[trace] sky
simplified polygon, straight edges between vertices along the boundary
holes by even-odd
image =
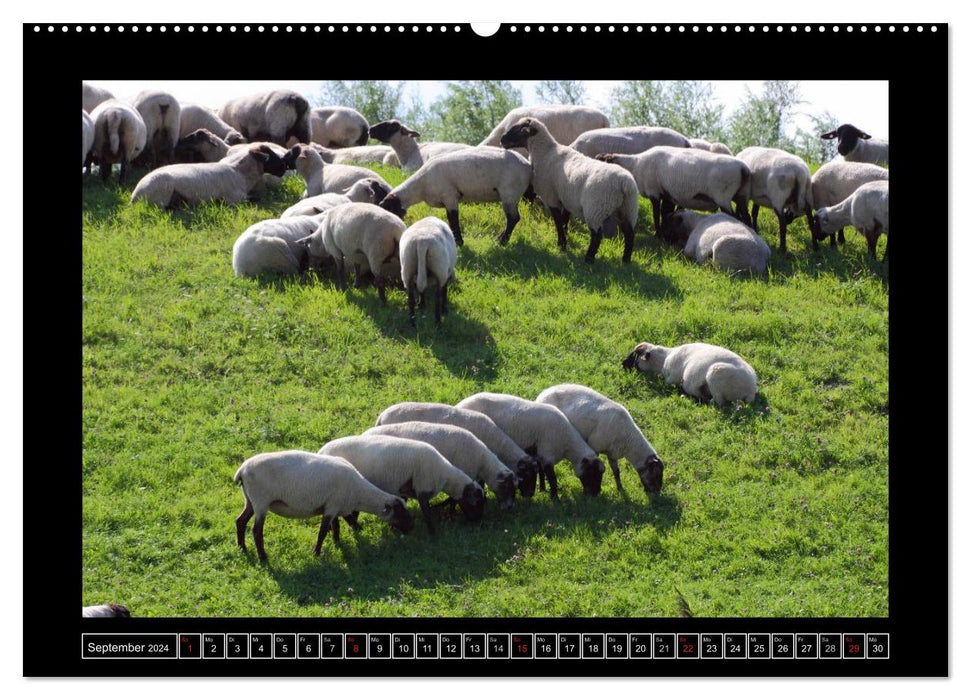
[[[828,111],[836,115],[841,122],[854,124],[874,136],[889,137],[889,85],[887,81],[800,81],[800,90],[805,103],[797,106],[795,125],[808,130],[810,125],[807,115]],[[293,89],[309,97],[316,97],[321,91],[322,81],[271,80],[267,81],[188,81],[184,80],[122,81],[92,79],[87,82],[106,88],[118,97],[131,98],[146,87],[169,91],[183,102],[195,102],[216,108],[229,99],[252,93],[281,88]],[[762,80],[745,81],[711,81],[715,99],[725,107],[725,116],[729,114],[744,100],[746,87],[756,93],[761,90]],[[445,91],[446,81],[402,81],[406,83],[404,104],[409,106],[412,96],[419,96],[427,106]],[[610,93],[622,81],[585,81],[590,104],[603,108],[608,105]],[[539,103],[534,91],[538,81],[510,81],[522,91],[524,105]]]

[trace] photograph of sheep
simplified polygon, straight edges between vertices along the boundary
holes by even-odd
[[[889,333],[889,108],[888,81],[531,80],[121,81],[90,77],[82,92],[82,601],[85,615],[148,617],[888,617]]]

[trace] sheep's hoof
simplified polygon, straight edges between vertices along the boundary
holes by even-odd
[[[595,257],[593,256],[586,255],[584,258],[585,262],[589,264],[593,264],[595,261]]]
[[[501,246],[505,246],[508,242],[508,237],[505,237],[500,235],[497,239],[498,244]]]

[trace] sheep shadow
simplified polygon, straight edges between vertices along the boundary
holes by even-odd
[[[709,400],[704,400],[686,393],[681,387],[669,384],[658,374],[643,372],[636,370],[620,370],[631,373],[630,380],[624,382],[623,396],[628,399],[639,395],[637,388],[641,386],[646,386],[657,396],[669,396],[673,394],[685,397],[698,407],[712,407],[722,419],[737,424],[747,424],[766,419],[769,415],[770,408],[767,399],[761,391],[757,392],[755,399],[750,404],[739,401],[729,402],[722,406],[718,406]]]

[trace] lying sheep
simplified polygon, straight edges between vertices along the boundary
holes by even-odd
[[[633,154],[641,153],[657,146],[667,146],[681,148],[689,148],[690,144],[687,138],[672,129],[661,127],[636,126],[632,127],[597,129],[585,132],[579,136],[570,144],[571,148],[592,158],[604,153]]]
[[[596,159],[621,166],[633,175],[640,193],[651,200],[656,236],[662,229],[662,213],[672,205],[693,209],[719,210],[733,216],[732,203],[736,204],[734,214],[744,222],[750,223],[747,207],[751,189],[749,168],[744,162],[733,157],[690,148],[658,146],[637,155],[599,154]]]
[[[312,109],[310,114],[311,140],[329,148],[339,148],[353,146],[364,146],[368,140],[368,123],[365,117],[352,108],[337,106],[326,106]]]
[[[600,493],[604,467],[603,463],[559,409],[549,405],[526,400],[513,395],[483,392],[473,395],[456,404],[456,408],[467,408],[484,414],[490,418],[525,451],[536,456],[541,466],[540,475],[540,490],[545,490],[544,477],[549,480],[551,498],[558,501],[558,490],[554,467],[562,459],[569,460],[586,493],[594,496]]]
[[[656,451],[635,424],[629,412],[622,405],[587,387],[575,384],[560,384],[548,388],[539,394],[536,401],[556,407],[565,415],[594,452],[606,455],[606,461],[613,473],[618,491],[622,490],[619,466],[619,458],[626,458],[637,472],[646,493],[658,493],[661,489],[664,465],[658,457]]]
[[[257,455],[246,460],[234,475],[234,482],[242,486],[245,502],[244,511],[236,518],[237,543],[241,550],[246,551],[245,538],[246,524],[255,515],[253,536],[258,556],[261,561],[267,560],[263,539],[263,525],[268,511],[289,518],[312,518],[318,515],[323,516],[313,553],[318,556],[328,530],[332,530],[335,545],[339,546],[339,517],[343,517],[354,530],[359,529],[357,518],[361,511],[375,514],[403,533],[411,532],[414,522],[403,500],[382,490],[365,478],[346,459],[293,450]]]
[[[460,201],[477,202],[501,202],[507,225],[499,238],[500,244],[505,244],[520,219],[518,204],[530,185],[531,173],[530,163],[516,152],[490,147],[470,147],[460,151],[444,154],[424,164],[415,174],[393,190],[380,205],[403,218],[409,208],[418,202],[424,202],[433,207],[444,207],[456,245],[463,245],[458,208]]]
[[[363,435],[384,435],[415,440],[429,444],[451,463],[481,485],[486,483],[495,494],[502,510],[513,505],[517,481],[514,472],[506,467],[492,451],[470,431],[454,425],[416,421],[380,425],[369,429]]]
[[[341,204],[356,202],[375,204],[383,200],[389,191],[375,178],[369,178],[355,182],[350,188],[341,193],[326,193],[303,199],[290,207],[281,214],[281,218],[299,215],[316,215]]]
[[[724,348],[703,343],[691,343],[669,348],[640,342],[622,364],[625,369],[636,368],[644,373],[650,371],[661,374],[667,383],[679,385],[686,393],[703,401],[713,400],[717,405],[739,400],[749,403],[755,399],[757,388],[757,378],[754,369],[738,355]]]
[[[835,130],[823,134],[819,137],[826,140],[838,139],[837,149],[839,154],[843,156],[846,161],[851,161],[887,165],[889,161],[889,142],[884,139],[876,139],[851,124],[842,124]]]
[[[369,129],[370,137],[390,145],[396,154],[402,170],[406,173],[415,172],[427,162],[444,154],[471,148],[467,144],[444,142],[433,142],[419,145],[416,139],[420,137],[419,133],[409,128],[397,120],[389,120],[377,123]]]
[[[599,162],[555,141],[543,123],[535,119],[526,118],[517,122],[502,136],[501,143],[506,148],[525,146],[528,150],[533,173],[532,184],[534,191],[548,208],[554,220],[560,249],[565,250],[567,246],[566,229],[571,214],[584,220],[591,232],[591,240],[586,255],[587,262],[593,262],[600,245],[605,229],[618,223],[624,235],[623,263],[630,263],[634,241],[634,228],[638,214],[638,187],[631,174],[617,166]]]
[[[321,156],[325,163],[351,165],[382,164],[386,156],[395,154],[391,146],[355,146],[344,148],[330,148],[322,146],[316,142],[310,144]]]
[[[688,138],[691,148],[708,151],[714,153],[718,153],[731,156],[732,153],[728,146],[720,142],[711,142],[704,139],[696,138]]]
[[[247,228],[234,243],[232,262],[235,276],[255,276],[265,273],[292,274],[304,273],[310,266],[321,266],[326,259],[318,257],[311,257],[308,246],[303,240],[318,228],[322,215],[312,216],[293,216],[285,218],[264,220]]]
[[[722,213],[707,215],[681,209],[666,216],[664,238],[683,247],[683,254],[701,264],[711,261],[720,268],[735,271],[743,271],[761,274],[765,272],[771,253],[768,244],[753,230],[733,217]]]
[[[175,163],[174,150],[181,134],[181,107],[175,97],[169,93],[159,90],[144,90],[137,95],[132,103],[142,117],[146,127],[146,153],[153,167],[161,164],[163,153],[166,163]]]
[[[264,171],[280,177],[285,173],[285,167],[281,159],[264,146],[247,145],[248,150],[236,156],[231,155],[218,163],[178,164],[165,166],[149,173],[139,181],[131,195],[132,202],[143,199],[157,206],[171,208],[186,204],[196,204],[212,200],[220,200],[230,205],[247,201],[252,193],[261,183]]]
[[[341,165],[326,165],[318,152],[312,147],[303,144],[299,144],[292,147],[286,155],[285,160],[288,168],[294,168],[305,180],[307,187],[303,195],[304,198],[324,193],[342,192],[361,180],[375,180],[388,191],[392,190],[387,182],[373,171],[361,167]]]
[[[364,435],[341,438],[327,443],[320,449],[319,454],[343,457],[369,481],[380,489],[409,498],[417,498],[429,532],[434,534],[435,529],[432,521],[429,500],[441,491],[457,501],[467,520],[475,522],[481,519],[485,503],[485,497],[482,487],[466,474],[454,466],[433,447],[425,442],[383,435]]]
[[[183,139],[190,134],[200,129],[205,129],[230,146],[244,143],[245,139],[242,134],[220,118],[213,109],[200,105],[191,103],[182,103],[181,108],[180,127],[179,136]]]
[[[884,180],[865,183],[861,186],[849,197],[836,205],[817,210],[818,225],[822,234],[831,234],[844,226],[851,225],[865,236],[871,257],[876,258],[876,246],[880,233],[889,231],[889,182]],[[887,243],[883,260],[887,259],[889,244]]]
[[[408,297],[409,317],[412,325],[415,326],[415,305],[417,296],[423,296],[429,282],[429,277],[433,278],[438,288],[436,296],[435,313],[436,325],[441,325],[441,318],[447,307],[447,293],[448,285],[455,281],[455,268],[457,264],[457,251],[455,241],[447,226],[439,218],[429,216],[421,219],[405,230],[400,239],[399,248],[402,281]]]
[[[540,121],[545,125],[551,136],[557,143],[565,145],[571,144],[585,131],[610,127],[609,118],[602,111],[588,106],[562,105],[537,105],[525,107],[519,107],[511,110],[479,145],[484,146],[500,146],[502,136],[515,124],[526,117]]]
[[[82,607],[82,617],[87,618],[113,617],[130,618],[131,616],[129,609],[125,606],[120,604],[104,604],[106,605],[86,606]]]
[[[780,234],[780,252],[785,253],[787,226],[796,216],[806,215],[811,231],[813,227],[811,178],[808,166],[798,157],[780,149],[757,147],[748,147],[735,156],[747,164],[751,172],[752,227],[758,232],[758,214],[760,206],[771,207],[778,217]],[[816,238],[811,236],[813,248],[818,249]]]
[[[309,104],[305,97],[292,90],[276,90],[251,95],[226,102],[217,113],[219,118],[241,133],[249,141],[269,141],[285,147],[292,136],[302,143],[309,143],[311,139]]]
[[[326,254],[334,258],[338,290],[346,289],[346,262],[352,262],[355,267],[357,284],[363,284],[367,275],[372,275],[382,304],[386,304],[385,288],[386,280],[398,278],[401,269],[398,252],[398,245],[406,226],[399,218],[375,205],[363,203],[351,203],[332,208],[323,213],[318,229],[304,240],[312,257],[321,257]]]
[[[812,198],[815,209],[833,206],[843,201],[865,183],[880,180],[889,180],[889,170],[873,164],[834,160],[823,165],[812,175]],[[813,234],[818,240],[825,237],[819,229],[817,221]],[[840,243],[846,242],[842,228],[837,232]],[[830,234],[830,245],[836,245],[836,234]]]
[[[90,116],[86,111],[82,110],[82,166],[84,166],[87,162],[93,146],[95,137],[94,124]]]
[[[143,151],[146,145],[146,129],[144,121],[138,111],[130,105],[115,99],[109,99],[97,105],[90,114],[95,128],[95,136],[92,151],[93,157],[97,159],[102,180],[107,181],[111,171],[112,164],[117,162],[121,164],[119,183],[124,186],[131,162]]]
[[[220,161],[228,155],[230,148],[229,144],[207,129],[201,128],[182,137],[176,146],[176,157],[182,162],[202,162],[211,163]]]
[[[106,89],[97,87],[86,82],[82,82],[82,109],[90,115],[98,105],[106,101],[115,99],[114,95]]]
[[[470,432],[484,444],[497,456],[500,461],[516,475],[521,495],[530,499],[534,494],[539,463],[536,457],[528,454],[520,447],[488,417],[481,412],[454,407],[446,404],[413,402],[403,402],[387,408],[378,418],[376,422],[377,426],[416,421],[452,425],[462,428]]]
[[[229,163],[245,156],[254,145],[272,153],[284,163],[284,173],[293,167],[285,161],[289,150],[272,141],[254,141],[230,146],[225,159]],[[267,188],[273,189],[279,187],[282,181],[283,176],[268,172],[263,175],[261,180],[251,194],[260,194]]]

